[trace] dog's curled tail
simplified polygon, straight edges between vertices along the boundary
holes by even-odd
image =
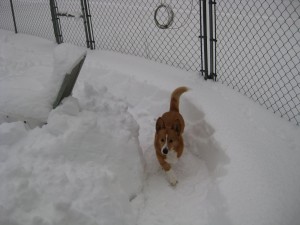
[[[185,92],[189,90],[187,87],[180,87],[176,88],[172,93],[171,96],[170,107],[170,111],[174,111],[179,112],[179,100],[181,95]]]

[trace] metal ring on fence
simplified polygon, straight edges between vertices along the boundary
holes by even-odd
[[[174,18],[174,13],[172,9],[169,5],[165,4],[162,4],[158,6],[155,11],[154,16],[155,23],[158,28],[163,29],[167,29],[172,25]],[[165,9],[167,11],[168,15],[168,19],[166,23],[162,24],[159,23],[157,19],[157,14],[160,9]]]

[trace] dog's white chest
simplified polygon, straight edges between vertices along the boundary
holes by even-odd
[[[171,163],[169,164],[174,164],[178,161],[177,152],[173,150],[169,151],[166,157],[166,162]]]

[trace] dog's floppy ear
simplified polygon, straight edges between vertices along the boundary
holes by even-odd
[[[177,121],[176,119],[172,125],[172,128],[175,132],[176,130],[176,132],[179,136],[181,133],[181,125],[179,120],[177,118]]]
[[[163,120],[160,116],[157,120],[156,125],[156,132],[157,132],[162,129],[165,129],[165,125]]]

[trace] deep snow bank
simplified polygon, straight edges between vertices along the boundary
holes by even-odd
[[[72,69],[83,57],[86,53],[86,49],[65,43],[56,46],[49,41],[34,37],[29,39],[29,36],[20,34],[14,35],[8,32],[1,33],[0,40],[0,96],[0,121],[5,119],[3,117],[8,116],[10,120],[37,120],[40,122],[46,122],[62,83],[64,79],[65,74],[70,73]]]
[[[10,123],[4,123],[0,125],[0,224],[31,224],[70,224],[74,225],[103,224],[124,224],[133,225],[135,221],[129,202],[141,191],[143,179],[143,164],[140,157],[140,148],[138,138],[138,125],[131,115],[127,112],[127,104],[111,96],[103,86],[100,93],[87,84],[81,96],[82,100],[79,104],[77,99],[71,97],[65,100],[63,105],[52,111],[48,119],[48,124],[42,127],[27,131],[22,122]]]

